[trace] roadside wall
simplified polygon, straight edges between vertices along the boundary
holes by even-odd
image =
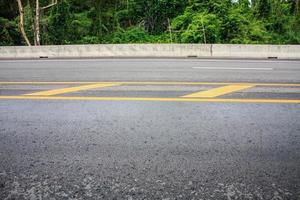
[[[271,58],[286,59],[300,59],[300,45],[222,45],[216,44],[212,46],[212,50],[213,54],[212,57],[229,58],[244,58],[265,59]]]
[[[244,59],[242,58],[265,59],[271,58],[286,59],[300,59],[300,45],[233,45],[211,44],[126,44],[108,45],[104,44],[102,45],[72,45],[50,46],[37,46],[28,47],[24,46],[0,47],[0,59],[28,59],[51,58],[111,58],[115,57],[118,58],[143,58],[147,57],[152,58],[162,58],[166,57],[175,58],[193,57],[204,58],[237,58]]]

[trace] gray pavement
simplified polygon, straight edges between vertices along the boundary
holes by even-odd
[[[171,199],[231,199],[277,199],[296,200],[300,199],[300,104],[273,103],[205,102],[116,101],[54,100],[0,99],[0,199]],[[71,60],[53,61],[0,61],[0,82],[27,81],[98,81],[155,81],[224,82],[279,83],[283,84],[300,83],[300,61],[277,61],[165,60]],[[202,90],[212,89],[210,85],[201,86],[177,85],[172,86],[164,85],[124,86],[90,90],[58,95],[72,97],[76,96],[161,97],[176,97]],[[225,95],[218,98],[300,99],[300,87],[260,86],[247,90]],[[71,87],[75,85],[0,85],[0,97],[6,95],[19,95],[65,87]]]
[[[187,59],[175,59],[171,60],[159,59],[124,59],[104,60],[64,60],[60,61],[52,60],[45,61],[41,60],[30,61],[26,60],[22,61],[0,61],[1,81],[185,81],[194,82],[198,81],[229,82],[254,82],[299,83],[300,61],[270,61],[248,60],[209,60]]]

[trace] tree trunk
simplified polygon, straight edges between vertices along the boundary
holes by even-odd
[[[35,0],[30,0],[28,1],[30,9],[31,19],[34,19],[30,21],[33,33],[33,39],[34,45],[36,45],[35,34]]]
[[[52,0],[52,3],[46,6],[42,7],[40,7],[40,5],[39,0],[36,0],[35,13],[34,31],[35,45],[39,46],[41,45],[41,41],[40,26],[40,20],[42,11],[51,7],[57,4],[57,0]]]
[[[20,25],[19,23],[21,33],[23,38],[24,38],[25,41],[28,46],[31,46],[30,42],[26,34],[24,27],[24,13],[23,6],[21,0],[17,0],[19,10],[20,18]]]
[[[36,0],[36,9],[35,24],[35,44],[39,46],[40,44],[40,11],[39,0]]]

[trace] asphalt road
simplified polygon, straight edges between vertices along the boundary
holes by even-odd
[[[188,59],[162,60],[122,59],[120,60],[86,60],[44,61],[4,61],[0,62],[1,81],[185,81],[194,82],[198,81],[202,82],[206,81],[215,82],[254,82],[299,83],[300,61],[261,61],[251,60],[245,61],[205,60],[200,61],[198,60]]]
[[[170,199],[186,199],[221,200],[245,199],[296,200],[300,198],[300,61],[218,60],[134,60],[124,59],[122,60],[78,60],[0,61],[0,199]]]

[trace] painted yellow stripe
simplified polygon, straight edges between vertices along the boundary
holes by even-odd
[[[131,84],[138,85],[247,85],[260,86],[264,86],[293,87],[300,87],[300,84],[296,84],[290,83],[292,84],[272,83],[234,83],[214,82],[0,82],[0,85],[51,85],[57,85],[78,84],[120,84],[133,85]]]
[[[228,103],[272,103],[293,104],[300,104],[300,99],[298,100],[275,99],[217,99],[205,98],[201,99],[183,98],[138,98],[132,97],[134,98],[128,97],[72,97],[50,96],[0,96],[0,100],[71,100],[92,101],[144,101],[165,102],[207,102]]]
[[[90,85],[86,85],[73,87],[58,89],[46,91],[38,92],[29,94],[25,94],[25,95],[30,96],[49,96],[68,93],[79,91],[92,89],[99,88],[109,87],[113,86],[117,86],[119,84],[92,84]]]
[[[212,98],[220,96],[231,93],[246,89],[254,87],[253,85],[227,85],[227,86],[215,88],[210,90],[198,92],[183,96],[185,98]]]

